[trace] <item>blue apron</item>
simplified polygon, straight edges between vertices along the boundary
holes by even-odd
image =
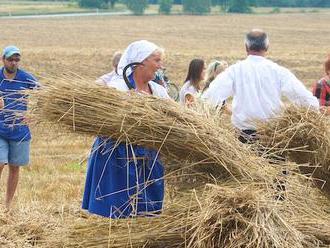
[[[85,188],[83,199],[82,208],[87,210],[92,213],[106,217],[115,218],[125,218],[140,215],[148,215],[160,213],[162,209],[164,194],[164,169],[156,150],[148,149],[140,146],[123,143],[116,144],[115,140],[97,137],[94,142],[88,164]]]

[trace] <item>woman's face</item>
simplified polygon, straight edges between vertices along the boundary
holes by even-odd
[[[163,66],[163,56],[162,52],[158,51],[157,51],[153,53],[147,58],[143,61],[144,66],[141,68],[143,71],[143,73],[148,81],[154,79],[156,71],[162,68]]]

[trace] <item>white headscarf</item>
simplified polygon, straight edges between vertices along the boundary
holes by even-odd
[[[127,65],[136,62],[141,62],[143,61],[155,51],[155,50],[160,49],[158,46],[153,43],[146,40],[139,40],[141,41],[136,41],[130,44],[125,50],[119,62],[117,69],[117,73],[121,76],[122,76],[123,70]],[[127,74],[128,75],[132,73],[129,69],[128,69]]]

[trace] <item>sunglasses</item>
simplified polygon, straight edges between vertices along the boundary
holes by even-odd
[[[20,58],[7,58],[6,60],[10,62],[15,62],[13,61],[17,62],[20,62]]]

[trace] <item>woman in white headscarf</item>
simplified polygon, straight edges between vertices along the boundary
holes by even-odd
[[[123,218],[141,215],[148,215],[160,213],[162,209],[164,193],[164,169],[156,150],[148,149],[144,147],[122,143],[117,144],[116,140],[102,137],[97,137],[94,143],[89,161],[82,207],[92,213],[111,218]],[[151,81],[154,77],[156,71],[162,67],[163,50],[149,41],[142,40],[131,43],[124,52],[117,69],[118,75],[107,85],[122,91],[134,90],[140,93],[157,96],[163,98],[169,98],[165,89],[161,86]]]

